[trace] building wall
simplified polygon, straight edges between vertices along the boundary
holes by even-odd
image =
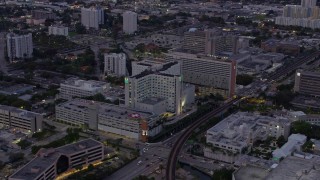
[[[126,74],[126,55],[123,53],[115,54],[117,53],[113,53],[109,54],[105,54],[104,56],[104,60],[105,64],[104,71],[106,75],[117,76],[125,76]]]
[[[17,35],[12,33],[8,33],[10,34],[7,34],[7,50],[8,56],[11,63],[16,58],[30,58],[32,57],[33,49],[32,34],[30,33],[26,35]]]
[[[146,99],[154,97],[157,98],[161,98],[166,99],[167,104],[167,110],[171,112],[176,112],[174,113],[180,114],[181,110],[181,102],[180,104],[181,98],[182,82],[180,76],[172,76],[157,74],[150,74],[139,78],[131,77],[126,79],[129,81],[125,85],[125,105],[128,107],[135,108],[137,102],[142,102]]]
[[[42,130],[42,126],[43,116],[39,114],[19,109],[14,107],[6,106],[0,106],[0,124],[2,124],[6,127],[13,128],[17,128],[24,131],[28,131],[35,132],[40,131]]]
[[[49,35],[55,35],[68,36],[68,27],[58,26],[50,26],[48,27]]]
[[[82,8],[81,11],[81,22],[83,26],[84,26],[88,29],[90,28],[99,29],[99,25],[104,23],[104,13],[103,9],[99,8],[91,7],[93,8]]]
[[[137,13],[129,11],[128,11],[124,13],[123,14],[123,32],[126,34],[133,34],[136,30],[137,32]]]
[[[315,96],[320,96],[320,73],[303,71],[304,70],[297,70],[296,74],[295,75],[295,80],[294,91],[299,93],[301,94]]]
[[[183,81],[189,83],[194,84],[199,86],[203,86],[211,88],[218,89],[226,90],[226,97],[230,97],[233,96],[235,88],[235,82],[237,67],[237,65],[231,61],[223,61],[211,59],[203,58],[199,58],[193,54],[179,53],[175,52],[173,53],[168,53],[166,59],[170,61],[178,61],[182,62],[182,67]]]

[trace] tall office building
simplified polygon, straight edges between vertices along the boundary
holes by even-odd
[[[59,26],[53,25],[55,26],[50,26],[48,27],[48,31],[49,35],[55,35],[68,36],[68,27],[60,26]]]
[[[299,93],[301,94],[315,96],[320,97],[320,72],[313,72],[309,71],[297,70],[295,76],[295,80],[294,91]]]
[[[13,33],[9,33],[8,35],[7,33],[7,51],[10,62],[12,62],[16,59],[32,58],[33,48],[32,35],[31,33],[24,35],[18,35]]]
[[[123,32],[127,34],[133,34],[136,30],[137,32],[137,13],[129,11],[127,11],[123,13]]]
[[[182,67],[183,81],[189,83],[199,86],[198,87],[201,95],[207,95],[212,94],[219,93],[225,97],[231,97],[234,95],[235,91],[236,80],[237,68],[236,62],[229,59],[221,58],[223,59],[216,59],[213,57],[201,56],[194,54],[190,54],[186,53],[182,50],[176,50],[166,54],[166,59],[169,61],[178,61],[182,63]]]
[[[136,75],[129,77],[125,78],[125,105],[132,108],[149,112],[152,112],[156,114],[160,114],[166,112],[170,112],[180,114],[183,108],[194,101],[194,86],[190,85],[184,85],[182,81],[182,76],[177,73],[181,72],[181,64],[178,62],[168,62],[162,66],[158,69],[147,69]]]
[[[123,53],[115,54],[117,53],[112,53],[110,54],[104,54],[104,65],[105,65],[104,69],[105,75],[112,76],[125,76],[126,74],[126,55]]]
[[[200,53],[212,56],[225,56],[226,54],[230,54],[230,55],[239,53],[238,52],[238,36],[237,36],[227,33],[222,32],[218,30],[198,30],[194,28],[193,28],[186,32],[184,34],[184,38],[183,42],[182,49],[186,50],[191,53]]]
[[[99,7],[93,7],[89,8],[82,8],[81,11],[81,21],[82,25],[86,27],[88,29],[90,28],[99,29],[99,25],[102,24],[104,24],[104,10]]]

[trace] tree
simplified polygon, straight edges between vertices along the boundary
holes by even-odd
[[[239,74],[241,75],[237,75],[236,79],[236,83],[239,85],[247,86],[248,85],[252,83],[253,79],[253,77],[249,75],[245,74]]]
[[[234,171],[233,169],[229,169],[223,168],[225,169],[222,169],[214,171],[214,173],[212,177],[213,180],[228,180],[232,179],[232,174]]]
[[[286,141],[283,135],[281,135],[277,140],[277,146],[279,147],[283,146],[286,142]]]
[[[89,164],[88,167],[88,171],[92,171],[94,168],[95,167],[91,164]]]
[[[9,156],[9,161],[12,163],[23,159],[24,157],[24,153],[10,153]]]
[[[85,34],[86,33],[86,29],[81,23],[77,23],[76,25],[75,23],[75,31],[79,34]]]

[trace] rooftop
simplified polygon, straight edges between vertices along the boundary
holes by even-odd
[[[6,111],[10,111],[12,113],[18,114],[19,117],[22,117],[26,119],[31,119],[37,116],[37,115],[41,115],[40,114],[33,112],[22,109],[17,108],[15,107],[3,105],[0,105],[0,112],[1,110]]]
[[[319,178],[320,176],[320,161],[319,157],[314,157],[310,159],[305,159],[293,156],[289,156],[280,162],[280,164],[276,167],[278,168],[273,169],[266,178],[266,180],[275,180],[273,179],[282,180],[298,180],[296,179],[305,180],[314,180]]]
[[[69,155],[97,146],[101,146],[101,143],[95,140],[91,139],[87,139],[75,143],[66,145],[55,149],[40,149],[37,154],[35,158],[12,175],[11,174],[10,178],[21,179],[34,179],[41,174],[48,168],[54,164],[58,159],[61,155]]]
[[[84,112],[88,111],[92,109],[98,109],[98,111],[99,115],[104,116],[117,117],[123,119],[143,119],[147,119],[152,117],[154,115],[151,113],[139,111],[138,111],[124,107],[121,107],[116,105],[99,102],[95,101],[80,99],[75,99],[58,105],[57,106],[61,108],[71,109],[76,112]]]
[[[102,88],[106,87],[108,83],[102,81],[88,80],[83,80],[76,78],[70,78],[66,80],[60,85],[71,86],[72,86],[76,88],[88,89],[89,90],[98,88]]]

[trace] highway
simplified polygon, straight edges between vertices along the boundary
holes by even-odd
[[[218,108],[208,113],[202,117],[198,119],[189,126],[177,140],[174,144],[169,156],[167,163],[166,170],[166,180],[175,180],[175,173],[178,156],[184,144],[187,140],[192,134],[194,130],[207,121],[213,117],[226,110],[232,106],[234,104],[241,100],[241,98],[237,97],[228,102],[224,104]]]

